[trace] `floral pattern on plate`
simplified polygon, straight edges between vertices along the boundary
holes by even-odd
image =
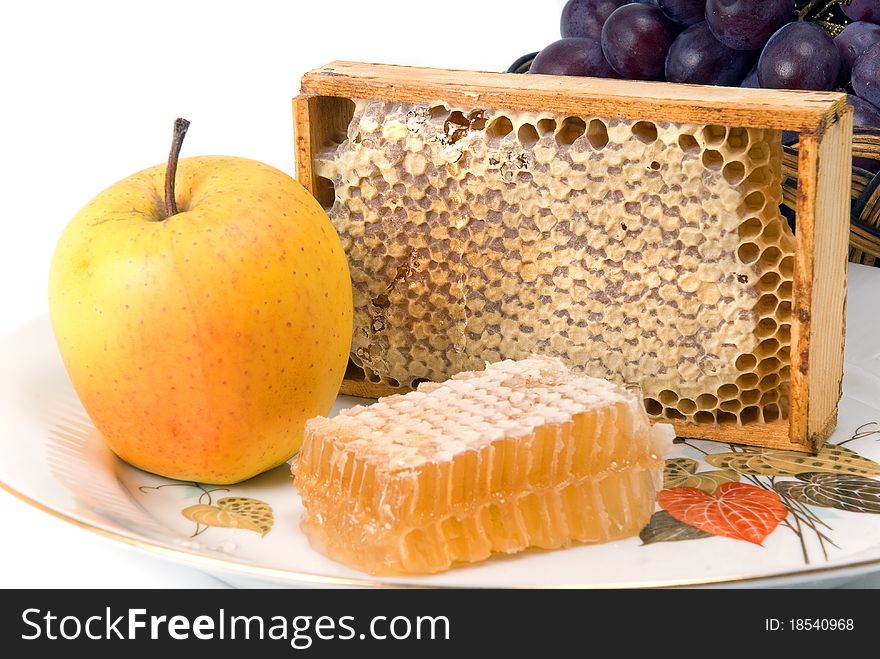
[[[272,507],[267,503],[258,499],[247,497],[222,497],[214,503],[212,495],[216,492],[230,492],[229,488],[211,487],[195,482],[171,482],[156,486],[142,486],[138,489],[143,493],[170,487],[191,487],[199,490],[198,502],[181,510],[181,514],[187,519],[195,523],[196,527],[191,537],[195,538],[211,527],[244,529],[256,532],[263,536],[270,532],[274,524],[274,515]]]
[[[658,494],[659,509],[639,535],[644,544],[700,539],[717,536],[760,544],[780,526],[794,533],[800,541],[804,562],[810,564],[815,557],[811,556],[805,535],[813,534],[824,557],[828,558],[828,546],[837,547],[832,537],[833,529],[815,508],[829,508],[857,514],[880,514],[880,464],[855,452],[844,444],[872,436],[880,436],[880,424],[873,422],[860,426],[849,439],[825,446],[815,455],[782,450],[755,449],[730,445],[727,452],[706,451],[708,443],[677,439],[675,443],[687,446],[701,454],[705,463],[717,469],[698,472],[699,461],[686,457],[666,459],[663,488]]]

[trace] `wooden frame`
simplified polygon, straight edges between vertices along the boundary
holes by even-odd
[[[842,380],[852,138],[852,110],[841,93],[766,90],[585,78],[473,72],[345,62],[334,62],[304,75],[300,94],[293,102],[298,180],[320,199],[323,193],[312,171],[312,155],[337,136],[341,121],[350,114],[351,99],[371,99],[398,102],[444,102],[470,107],[476,105],[520,111],[547,110],[604,117],[789,130],[800,133],[795,269],[793,286],[790,403],[789,417],[778,422],[742,425],[674,423],[679,435],[809,452],[818,450],[835,427]],[[343,385],[343,394],[374,397],[394,390],[357,379],[350,372]]]

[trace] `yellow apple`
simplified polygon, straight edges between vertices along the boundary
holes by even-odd
[[[49,304],[52,326],[70,379],[88,414],[115,453],[132,465],[167,477],[210,483],[234,483],[285,462],[300,448],[305,420],[329,412],[346,367],[352,331],[352,294],[347,264],[338,236],[319,204],[293,179],[271,166],[243,158],[212,156],[176,159],[186,126],[179,126],[169,163],[136,173],[100,193],[75,216],[60,237],[50,269]]]

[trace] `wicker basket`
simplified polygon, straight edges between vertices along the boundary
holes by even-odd
[[[876,174],[854,165],[853,170],[851,196],[852,201],[849,258],[851,262],[880,267],[880,173]],[[796,179],[797,175],[797,143],[784,147],[785,153],[783,163],[784,187],[783,210],[793,221],[797,195]],[[880,161],[880,131],[855,130],[853,140],[853,158],[867,158]]]
[[[880,267],[880,171],[876,174],[854,165],[853,171],[851,197],[852,201],[849,258],[851,262]],[[785,155],[783,165],[783,213],[793,222],[797,196],[797,142],[784,147]],[[880,163],[880,131],[859,129],[854,131],[853,144],[853,157],[874,160]],[[507,70],[511,73],[527,73],[537,52],[521,56]]]

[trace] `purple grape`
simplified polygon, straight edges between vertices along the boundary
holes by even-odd
[[[627,4],[632,0],[568,0],[562,11],[560,27],[561,35],[564,39],[570,37],[600,39],[602,27],[610,14],[621,6]]]
[[[880,44],[876,44],[856,60],[852,72],[852,83],[854,91],[857,95],[875,106],[880,108]]]
[[[656,7],[659,7],[659,0],[637,0],[639,3],[648,5]]]
[[[758,64],[758,77],[762,88],[772,88],[814,90],[833,90],[840,68],[840,54],[829,33],[815,23],[803,22],[792,22],[779,29],[770,39],[761,53]]]
[[[658,0],[658,6],[663,11],[666,16],[676,23],[685,26],[689,26],[705,20],[706,0]]]
[[[623,5],[610,15],[603,28],[601,41],[603,51],[608,62],[622,76],[629,79],[662,79],[664,72],[666,55],[676,35],[676,27],[658,8],[638,3]]]
[[[728,48],[716,40],[704,21],[687,28],[675,39],[667,55],[665,69],[667,81],[698,84],[732,86],[739,85],[748,70],[755,60],[756,54],[748,51],[739,51]]]
[[[853,94],[847,94],[847,102],[854,107],[854,127],[864,129],[873,129],[880,130],[880,109],[867,101]]]
[[[744,88],[760,88],[760,84],[758,79],[757,70],[756,64],[745,77],[742,82],[740,86]]]
[[[842,4],[840,5],[844,13],[853,21],[868,21],[876,23],[880,23],[880,2],[877,0],[852,0],[850,4],[846,5]]]
[[[880,25],[863,21],[859,21],[850,24],[843,29],[834,40],[840,53],[841,59],[841,79],[849,81],[853,65],[856,59],[867,51],[875,44],[880,42]]]
[[[863,129],[880,130],[880,108],[879,108],[855,95],[847,94],[847,102],[854,107],[854,129]],[[862,157],[853,157],[853,165],[873,173],[880,173],[880,160]]]
[[[529,69],[529,73],[540,74],[583,76],[614,78],[619,77],[605,59],[600,42],[596,39],[582,38],[563,38],[547,46],[536,56]]]
[[[715,37],[726,46],[738,50],[755,50],[761,48],[780,27],[794,18],[794,2],[790,0],[707,0],[706,11],[706,20]]]
[[[874,174],[880,173],[880,161],[867,158],[857,157],[853,157],[853,165]]]

